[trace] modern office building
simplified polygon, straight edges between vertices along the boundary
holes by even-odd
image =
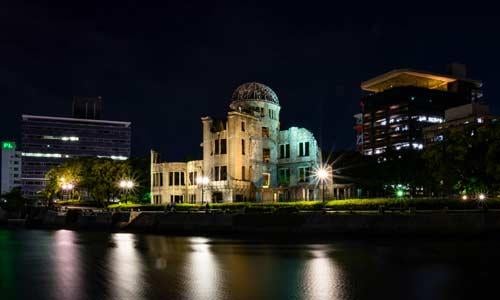
[[[226,118],[221,120],[206,116],[201,119],[203,127],[203,156],[201,160],[185,162],[159,162],[153,152],[151,170],[151,181],[152,203],[157,204],[191,202],[274,201],[284,200],[319,199],[318,186],[311,174],[312,169],[321,164],[321,152],[314,136],[308,129],[293,127],[281,131],[279,115],[281,108],[278,98],[274,91],[268,86],[253,82],[243,84],[234,91]]]
[[[131,122],[126,122],[73,118],[26,115],[22,115],[22,192],[25,197],[33,198],[45,187],[45,174],[50,168],[58,165],[70,158],[91,156],[96,157],[124,160],[130,156],[131,146]]]
[[[356,120],[357,145],[358,151],[366,155],[378,155],[390,150],[412,149],[417,150],[422,150],[424,145],[423,128],[428,126],[444,122],[446,110],[452,107],[479,102],[482,97],[482,82],[465,78],[465,66],[457,64],[452,64],[447,75],[409,69],[397,69],[363,82],[360,87],[366,94],[361,101],[361,113],[354,116]]]
[[[10,192],[14,188],[21,187],[21,152],[16,149],[16,143],[12,141],[2,141],[1,144],[1,189],[0,194],[4,194]]]
[[[429,146],[440,142],[444,140],[447,133],[451,131],[461,131],[463,134],[472,135],[476,134],[478,128],[485,127],[497,122],[497,117],[491,114],[489,108],[486,104],[478,103],[472,103],[463,105],[445,110],[445,122],[429,126],[423,129],[423,133],[425,146]]]

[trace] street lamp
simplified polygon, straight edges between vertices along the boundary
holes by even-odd
[[[314,175],[316,179],[316,181],[322,184],[322,202],[326,201],[325,200],[325,183],[332,178],[332,170],[331,166],[327,165],[319,165],[314,171]]]
[[[204,190],[205,186],[209,183],[209,178],[207,176],[203,176],[198,177],[196,181],[198,185],[201,185],[202,187],[202,206],[204,203]]]
[[[127,195],[129,191],[131,191],[135,186],[135,184],[133,180],[129,179],[121,179],[118,184],[119,186],[122,190],[125,195]]]
[[[64,195],[66,195],[69,193],[70,193],[69,197],[71,198],[71,191],[75,188],[75,184],[66,180],[66,178],[62,177],[59,180],[59,185],[61,186],[61,190],[63,190],[63,201],[64,199]]]

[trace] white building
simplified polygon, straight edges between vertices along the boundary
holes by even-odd
[[[203,159],[189,162],[158,162],[153,151],[151,169],[151,183],[152,203],[159,204],[186,202],[190,203],[209,202],[272,201],[319,199],[319,188],[310,175],[313,168],[321,164],[321,153],[316,140],[311,132],[303,128],[293,127],[281,131],[279,118],[281,107],[276,94],[268,87],[259,83],[251,82],[239,86],[233,93],[226,119],[220,120],[209,117],[202,117],[203,133]]]
[[[3,141],[2,143],[1,170],[1,189],[0,194],[4,194],[10,192],[13,188],[17,187],[21,187],[21,152],[16,150],[16,143],[9,141]]]

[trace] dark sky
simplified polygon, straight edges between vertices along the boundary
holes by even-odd
[[[161,5],[149,6],[143,1],[50,1],[51,5],[18,1],[0,1],[0,97],[1,101],[0,140],[20,137],[20,118],[22,113],[61,116],[70,116],[72,95],[99,95],[104,98],[104,119],[132,121],[133,125],[133,155],[146,155],[151,147],[159,150],[164,160],[179,160],[200,157],[201,116],[225,116],[232,92],[239,84],[250,81],[261,82],[271,87],[280,98],[282,129],[297,125],[312,130],[326,150],[348,149],[354,147],[353,116],[358,110],[360,82],[391,69],[410,67],[444,73],[446,64],[455,61],[467,64],[469,77],[483,80],[485,92],[494,112],[498,112],[498,79],[500,44],[496,41],[500,35],[499,17],[461,16],[409,16],[404,13],[389,13],[385,16],[362,15],[358,12],[340,8],[332,0],[331,7],[300,1],[301,5],[250,1],[180,1],[162,1]]]

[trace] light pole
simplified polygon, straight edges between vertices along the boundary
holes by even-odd
[[[325,183],[330,179],[332,175],[332,171],[330,166],[328,165],[321,165],[316,168],[315,172],[315,176],[318,182],[320,182],[322,186],[322,202],[325,202]]]
[[[207,176],[203,176],[203,175],[197,178],[197,184],[200,184],[202,187],[202,206],[204,203],[204,190],[205,186],[209,183],[209,178]]]
[[[135,184],[133,180],[127,179],[123,179],[118,182],[119,187],[122,189],[123,194],[127,195],[129,191],[130,191],[134,188]],[[127,200],[126,198],[126,202],[128,202]]]
[[[68,193],[68,192],[70,193],[69,198],[71,198],[71,193],[74,188],[74,184],[70,183],[63,183],[61,187],[64,192]]]

